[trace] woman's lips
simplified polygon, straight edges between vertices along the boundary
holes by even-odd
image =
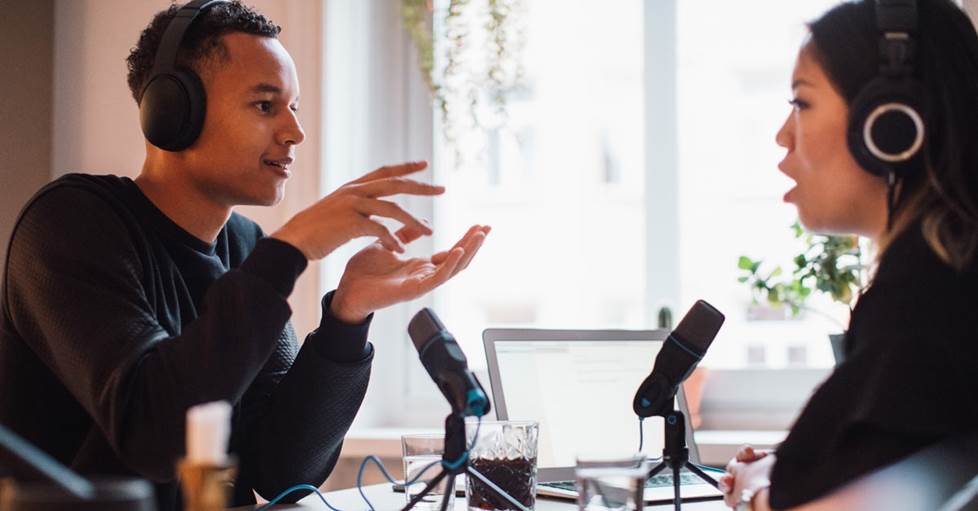
[[[794,186],[785,193],[783,197],[783,202],[790,203],[792,202],[792,197],[793,191],[794,193],[798,186]]]

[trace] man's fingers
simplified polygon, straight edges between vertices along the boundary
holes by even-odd
[[[430,291],[442,284],[451,278],[455,271],[459,263],[464,256],[465,252],[464,248],[456,247],[449,251],[447,256],[442,263],[437,265],[437,269],[423,282],[422,286],[425,293]]]
[[[359,199],[355,207],[361,213],[367,216],[374,215],[393,219],[399,221],[406,227],[410,227],[422,234],[429,235],[432,233],[431,229],[421,221],[417,219],[397,204],[393,202],[373,199]]]
[[[491,231],[491,227],[487,226],[474,225],[467,231],[465,235],[454,244],[452,248],[464,248],[466,251],[466,258],[463,258],[464,265],[467,266],[472,257],[481,245],[486,235]],[[449,250],[434,253],[431,258],[431,262],[436,265],[441,263],[449,255]],[[477,233],[482,233],[481,238],[477,243],[473,243],[473,236]],[[463,265],[460,269],[464,269]],[[473,251],[470,253],[470,248]]]
[[[466,244],[463,246],[465,253],[459,264],[455,270],[456,274],[467,267],[484,242],[486,236],[481,230],[473,234]]]
[[[371,220],[367,220],[365,229],[369,235],[376,236],[378,241],[387,249],[399,253],[404,253],[404,248],[393,234],[383,225],[378,222]]]
[[[395,232],[395,236],[400,240],[402,244],[406,245],[411,243],[424,235],[430,235],[432,232],[428,224],[425,220],[421,220],[421,222],[425,227],[426,231],[411,225],[406,225],[402,227]]]
[[[399,177],[390,177],[371,181],[355,185],[354,189],[358,195],[371,198],[375,198],[400,194],[427,196],[439,195],[445,192],[445,187]]]
[[[447,251],[442,251],[435,254],[431,257],[431,262],[436,265],[441,264],[448,256],[450,252],[446,250]]]
[[[420,171],[427,168],[427,161],[417,161],[415,162],[410,162],[394,165],[384,166],[366,174],[347,184],[356,184],[392,177],[399,177]]]

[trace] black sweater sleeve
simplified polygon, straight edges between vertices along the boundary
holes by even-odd
[[[337,320],[329,313],[330,293],[323,300],[323,317],[320,327],[308,336],[301,349],[297,348],[290,324],[277,349],[245,396],[242,406],[242,414],[248,422],[246,444],[241,450],[241,474],[238,481],[239,491],[254,488],[263,498],[270,499],[294,484],[305,483],[318,486],[323,483],[338,459],[343,439],[365,395],[373,352],[366,340],[370,319],[359,325],[347,325]],[[287,503],[301,499],[307,492],[295,492],[282,500]],[[336,358],[349,353],[356,353],[353,359]],[[248,495],[241,495],[236,504],[242,504]]]
[[[278,470],[281,479],[327,473],[333,461],[318,454],[281,447],[316,433],[337,447],[360,402],[344,393],[366,386],[368,358],[347,368],[319,356],[298,355],[283,340],[291,331],[286,328],[291,312],[285,297],[306,261],[280,257],[282,248],[270,240],[260,241],[240,269],[232,269],[212,283],[204,296],[198,316],[179,331],[169,331],[155,318],[151,292],[144,287],[152,256],[130,226],[106,201],[89,191],[59,186],[38,197],[22,215],[9,249],[4,311],[16,330],[95,422],[120,460],[137,473],[157,481],[173,480],[175,462],[184,450],[184,416],[188,407],[211,400],[227,400],[238,404],[254,381],[272,397],[270,406],[256,414],[257,434],[249,436],[252,444],[272,443],[259,459],[268,473]],[[334,412],[327,424],[310,415],[289,416],[308,395],[308,402],[327,401]],[[299,460],[287,460],[269,455],[272,450],[287,455],[308,455]],[[266,484],[264,476],[255,480],[256,487]]]

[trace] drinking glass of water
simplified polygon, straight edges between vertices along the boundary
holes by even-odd
[[[587,460],[578,458],[575,474],[578,493],[578,511],[641,511],[643,507],[645,481],[650,468],[649,464],[644,461],[644,457],[635,456],[616,460],[607,459],[597,460]]]
[[[444,452],[444,435],[440,433],[429,433],[427,434],[414,434],[402,435],[401,439],[405,482],[409,483],[416,479],[413,483],[405,485],[405,494],[408,502],[423,490],[429,481],[435,478],[441,471],[440,463]],[[455,493],[454,488],[447,489],[447,476],[413,508],[419,511],[438,511],[447,490],[449,494],[448,510],[453,508]]]

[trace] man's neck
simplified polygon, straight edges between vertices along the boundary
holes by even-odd
[[[142,192],[155,206],[180,227],[200,240],[211,243],[215,240],[231,214],[231,207],[219,203],[185,179],[180,179],[178,171],[160,172],[147,163],[135,181]]]

